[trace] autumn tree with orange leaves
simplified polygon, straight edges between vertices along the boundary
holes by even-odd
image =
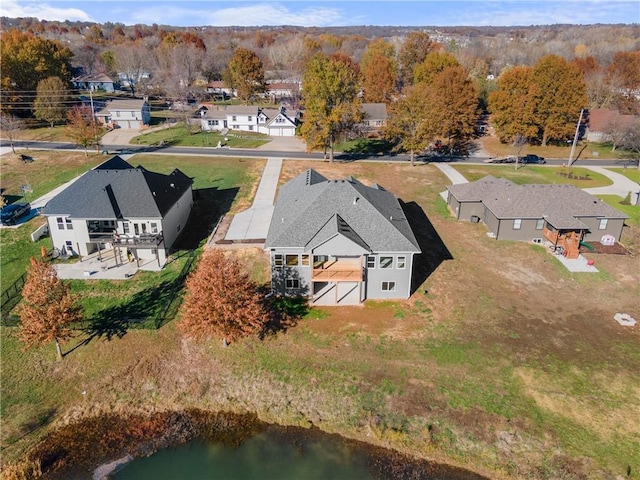
[[[205,338],[215,336],[222,337],[223,345],[242,337],[262,332],[269,319],[268,309],[264,305],[263,298],[254,282],[249,277],[238,260],[227,258],[222,251],[216,249],[202,257],[197,268],[188,278],[186,284],[186,294],[183,306],[182,318],[179,327],[186,336],[197,338]]]
[[[21,322],[17,334],[18,338],[28,347],[45,344],[54,341],[56,347],[57,359],[62,361],[61,343],[73,336],[70,324],[80,320],[82,315],[81,308],[76,305],[76,300],[71,294],[68,286],[61,281],[52,265],[48,262],[31,258],[31,262],[27,272],[27,278],[22,291],[23,300],[19,307],[18,312]]]

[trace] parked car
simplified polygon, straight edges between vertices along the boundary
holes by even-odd
[[[30,213],[31,207],[29,203],[16,203],[5,206],[1,209],[0,214],[0,222],[4,225],[11,225],[15,224],[18,219],[26,214]]]
[[[508,157],[490,158],[484,161],[484,163],[500,164],[509,163],[515,163],[516,161],[516,157],[514,156],[506,156]]]
[[[546,164],[546,160],[544,158],[537,155],[531,154],[529,154],[522,157],[519,157],[519,162],[525,164]]]

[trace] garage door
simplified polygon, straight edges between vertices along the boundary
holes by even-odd
[[[339,282],[337,283],[324,283],[316,286],[314,293],[314,305],[360,305],[360,290],[358,282]]]

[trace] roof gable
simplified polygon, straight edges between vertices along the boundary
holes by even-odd
[[[191,186],[192,180],[177,169],[168,175],[151,172],[139,166],[135,168],[117,156],[86,173],[63,191],[48,202],[42,213],[46,215],[64,215],[73,218],[107,219],[128,218],[156,218],[163,217]],[[117,166],[121,161],[124,168],[104,168]]]
[[[310,168],[281,187],[276,203],[272,220],[264,248],[285,247],[306,248],[321,240],[330,238],[331,234],[340,234],[351,241],[373,252],[388,252],[397,251],[418,253],[420,249],[397,198],[380,187],[368,187],[352,177],[342,180],[328,180]]]

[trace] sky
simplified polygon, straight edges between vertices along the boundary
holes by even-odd
[[[498,1],[476,0],[351,0],[341,1],[319,0],[280,0],[266,1],[244,0],[227,1],[207,0],[192,1],[136,0],[93,0],[75,1],[53,0],[0,0],[0,17],[35,17],[41,20],[65,20],[103,23],[110,22],[131,25],[136,24],[182,26],[266,26],[289,25],[306,27],[351,26],[518,26],[564,24],[640,24],[640,0],[508,0]]]

